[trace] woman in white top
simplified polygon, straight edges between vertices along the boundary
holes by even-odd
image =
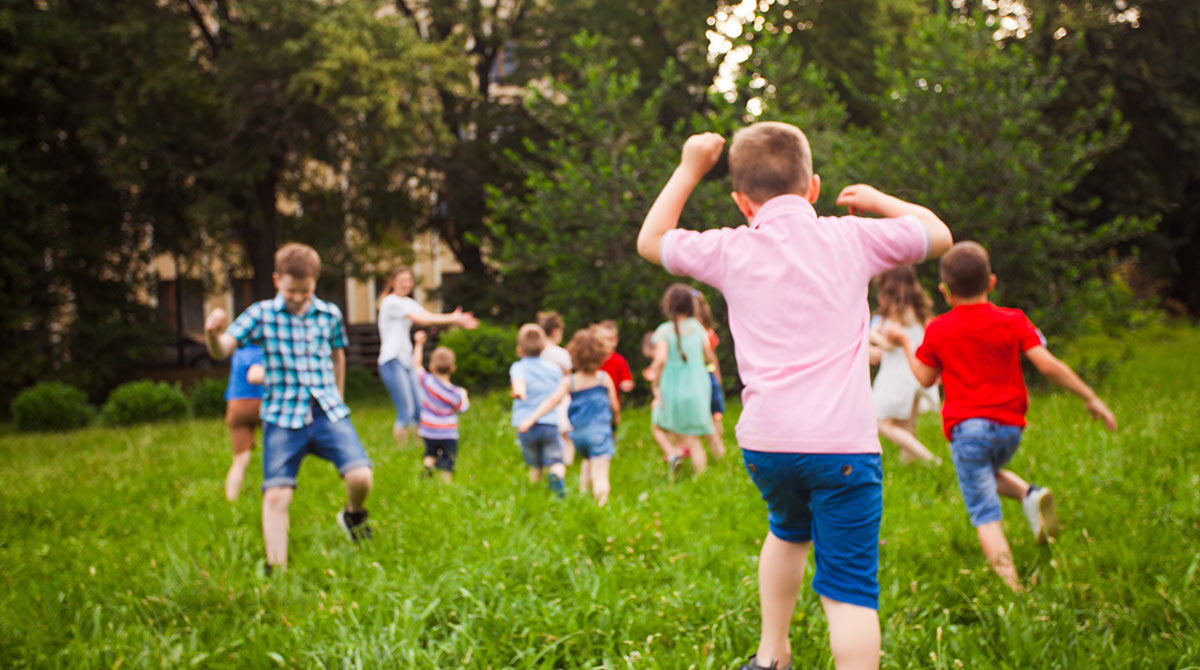
[[[418,326],[456,325],[471,330],[479,324],[471,313],[457,309],[451,313],[440,314],[427,311],[411,297],[415,283],[412,269],[402,266],[393,273],[386,284],[378,306],[378,324],[380,337],[379,372],[396,409],[396,419],[392,430],[397,442],[413,441],[419,415],[420,401],[413,369],[411,331],[414,324]]]

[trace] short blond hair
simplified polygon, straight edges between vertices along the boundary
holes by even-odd
[[[280,276],[287,275],[297,279],[318,278],[321,268],[321,263],[319,255],[313,247],[295,242],[286,244],[276,252],[274,261],[275,265],[274,271]]]
[[[778,122],[759,122],[743,128],[734,134],[729,153],[729,168],[733,189],[760,204],[780,195],[791,194],[806,196],[810,187],[813,173],[811,148],[806,137],[800,129],[790,124]]]
[[[435,373],[446,375],[451,374],[455,369],[455,364],[456,360],[454,351],[447,347],[443,346],[438,346],[432,352],[430,358],[430,367]]]
[[[521,356],[526,357],[534,357],[539,356],[545,347],[546,336],[542,328],[538,324],[528,323],[521,326],[517,335],[517,349]]]

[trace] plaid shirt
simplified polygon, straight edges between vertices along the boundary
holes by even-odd
[[[262,421],[291,429],[301,428],[313,421],[310,411],[311,400],[315,399],[332,422],[350,415],[350,411],[338,391],[334,375],[332,353],[347,346],[348,339],[340,309],[336,305],[314,297],[310,309],[301,317],[287,311],[283,297],[278,295],[273,299],[260,301],[247,308],[226,331],[242,346],[253,343],[262,347],[265,372],[264,393],[260,413]]]

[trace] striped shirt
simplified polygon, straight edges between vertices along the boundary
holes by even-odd
[[[264,394],[260,412],[260,420],[288,429],[302,428],[312,422],[310,408],[312,401],[317,401],[329,420],[334,422],[348,416],[350,412],[337,388],[333,367],[332,352],[347,347],[348,339],[341,312],[336,305],[314,297],[310,308],[302,315],[297,316],[287,311],[282,294],[274,298],[254,303],[243,312],[226,331],[237,340],[239,346],[256,344],[262,347],[265,372]]]
[[[469,401],[463,389],[452,384],[448,384],[422,368],[418,368],[417,373],[421,397],[420,418],[417,434],[424,438],[441,440],[458,439],[458,413],[465,412],[469,407]]]

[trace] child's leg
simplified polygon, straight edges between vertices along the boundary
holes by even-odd
[[[672,440],[672,435],[664,429],[656,425],[652,425],[652,434],[656,442],[662,451],[665,459],[669,460],[680,455],[678,450]]]
[[[877,424],[879,434],[890,440],[900,448],[902,460],[913,460],[931,462],[940,462],[940,459],[927,449],[912,433],[904,429],[895,419],[878,419]]]
[[[274,487],[266,490],[263,500],[262,517],[262,522],[267,564],[278,567],[286,567],[287,559],[289,520],[289,508],[293,493],[293,487]]]
[[[362,466],[347,471],[343,476],[347,489],[347,512],[361,512],[364,508],[365,501],[369,494],[373,483],[372,471],[370,467]]]
[[[881,647],[881,639],[877,611],[867,607],[841,602],[822,596],[821,601],[828,622],[831,650],[837,670],[876,670],[879,666]]]
[[[591,469],[592,491],[595,500],[600,507],[604,507],[607,503],[610,492],[610,487],[609,474],[611,462],[611,457],[601,457],[599,458],[591,459]]]
[[[242,451],[235,451],[225,482],[225,496],[230,503],[238,498],[246,470],[251,460],[252,452],[249,448]],[[250,441],[253,441],[253,432],[249,429],[239,429],[250,433]],[[234,441],[238,441],[235,436]]]
[[[1003,531],[1001,521],[994,521],[977,527],[977,534],[984,554],[989,564],[992,568],[1012,590],[1019,593],[1024,591],[1019,580],[1010,548]]]
[[[702,473],[707,468],[707,456],[699,436],[684,435],[680,435],[682,445],[690,452],[693,469],[696,474]]]
[[[592,459],[585,458],[581,461],[580,474],[580,491],[585,494],[589,492],[593,476],[592,469]]]
[[[704,437],[711,451],[714,461],[720,461],[725,457],[726,451],[721,432],[720,421],[718,415],[714,415],[714,431]]]
[[[543,471],[543,467],[534,466],[530,466],[528,472],[529,482],[535,484],[539,482],[541,478]]]
[[[246,470],[250,461],[254,442],[254,430],[258,423],[260,401],[253,399],[234,399],[227,402],[226,422],[229,427],[233,454],[232,461],[225,480],[225,494],[228,501],[235,501],[239,495]]]
[[[1004,469],[996,472],[997,491],[1001,495],[1020,501],[1024,500],[1029,493],[1030,485],[1020,477],[1011,471]]]
[[[793,543],[782,540],[768,531],[760,554],[758,573],[762,628],[756,664],[768,668],[773,660],[779,660],[782,666],[791,658],[789,628],[800,588],[802,584],[810,542]]]

